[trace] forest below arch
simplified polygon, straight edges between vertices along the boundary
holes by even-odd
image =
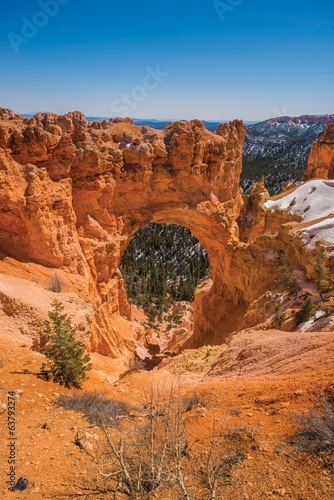
[[[125,281],[129,302],[144,309],[149,315],[151,320],[161,317],[163,312],[167,312],[174,301],[185,301],[192,302],[194,297],[194,291],[198,284],[208,277],[210,264],[206,251],[187,228],[171,224],[151,224],[137,231],[122,258],[120,268]]]

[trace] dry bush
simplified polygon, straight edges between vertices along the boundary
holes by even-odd
[[[240,407],[230,407],[229,409],[228,407],[227,413],[231,415],[240,416],[240,415],[242,412],[242,408]]]
[[[232,444],[227,442],[228,437],[228,433],[220,432],[216,430],[216,421],[213,419],[211,434],[208,440],[209,446],[208,450],[204,450],[203,458],[199,462],[200,464],[199,471],[201,483],[204,487],[206,492],[205,498],[212,500],[216,498],[217,493],[221,493],[223,488],[233,483],[233,472],[236,466],[246,460],[246,450],[234,443]]]
[[[119,423],[118,417],[128,415],[129,409],[125,403],[114,399],[108,399],[104,393],[84,393],[82,394],[76,394],[69,396],[63,395],[58,398],[57,405],[69,410],[73,410],[82,414],[87,418],[89,422],[101,427],[117,427]]]
[[[200,445],[192,440],[187,428],[188,415],[178,386],[171,386],[168,391],[163,391],[158,388],[151,388],[150,392],[143,403],[145,414],[135,422],[127,421],[126,432],[110,431],[104,426],[105,447],[90,455],[95,463],[90,476],[85,478],[85,482],[75,485],[77,493],[68,494],[68,497],[79,497],[92,498],[101,497],[122,499],[127,498],[133,500],[155,498],[171,498],[189,500],[203,498],[212,500],[223,493],[225,487],[232,484],[234,469],[247,457],[250,439],[238,431],[235,438],[228,437],[222,430],[216,432],[216,423],[213,418],[212,430],[208,429],[208,435]]]
[[[187,412],[198,406],[206,407],[207,406],[207,402],[204,394],[195,392],[191,395],[183,398],[183,403],[185,411]]]
[[[49,290],[56,293],[60,293],[62,291],[64,284],[60,276],[55,272],[49,279],[48,282]]]
[[[299,427],[296,433],[292,438],[292,443],[295,449],[303,451],[318,453],[322,451],[334,449],[334,411],[333,407],[328,400],[324,399],[319,405],[317,409],[311,409],[306,415],[302,415],[296,418]]]
[[[324,390],[324,394],[327,401],[334,409],[334,384],[332,383],[331,383],[327,385],[327,386]]]

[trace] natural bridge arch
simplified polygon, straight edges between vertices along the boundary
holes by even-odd
[[[155,131],[144,129],[144,141],[136,144],[136,139],[123,153],[124,165],[113,176],[112,183],[94,179],[87,182],[87,178],[77,179],[73,186],[73,204],[77,217],[77,223],[85,256],[92,255],[88,261],[97,281],[102,298],[119,265],[121,257],[136,231],[151,223],[167,223],[179,225],[189,229],[207,251],[212,269],[212,285],[196,295],[195,314],[194,344],[217,342],[242,323],[242,301],[224,290],[223,272],[230,267],[230,255],[227,248],[238,234],[237,220],[242,202],[239,186],[239,177],[241,168],[242,145],[245,132],[244,124],[237,121],[220,127],[219,135],[209,133],[199,121],[172,124],[159,134]],[[109,300],[102,302],[103,317],[111,317]],[[91,237],[97,227],[108,232],[92,241]],[[155,149],[159,156],[152,156],[150,148]],[[146,134],[149,141],[144,143]],[[93,245],[89,250],[86,244]]]
[[[221,125],[216,134],[209,132],[200,121],[183,121],[168,125],[161,131],[146,127],[136,127],[129,118],[90,123],[78,111],[64,116],[40,113],[31,119],[24,119],[7,110],[0,110],[0,139],[2,172],[7,182],[0,184],[2,218],[0,222],[0,247],[3,252],[23,261],[33,261],[52,268],[63,268],[81,280],[77,292],[93,305],[94,315],[91,324],[91,348],[104,354],[115,355],[133,346],[133,335],[119,336],[116,319],[129,314],[123,283],[118,268],[122,254],[136,231],[150,223],[171,223],[187,227],[207,251],[212,268],[213,282],[197,294],[195,302],[196,326],[193,343],[220,342],[225,334],[240,326],[247,299],[250,278],[240,273],[233,260],[234,247],[239,244],[237,220],[242,202],[239,181],[242,164],[242,148],[246,126],[240,121]],[[249,258],[249,252],[244,251],[244,259]]]
[[[244,303],[239,296],[237,302],[230,296],[232,279],[227,289],[224,290],[225,280],[224,271],[231,266],[231,257],[227,247],[226,235],[221,225],[216,226],[208,217],[202,217],[191,211],[185,213],[184,209],[176,210],[156,212],[151,222],[157,224],[171,224],[188,229],[206,251],[210,262],[210,279],[206,280],[195,289],[194,316],[194,333],[191,339],[185,344],[184,348],[198,347],[204,344],[219,344],[223,342],[229,333],[238,329],[241,325],[246,308]],[[127,243],[131,242],[133,234]],[[121,258],[125,252],[121,251]],[[140,229],[148,226],[144,225]]]
[[[224,272],[230,265],[230,254],[227,250],[230,234],[225,225],[215,221],[210,213],[200,213],[196,210],[188,209],[183,207],[160,210],[152,214],[149,223],[164,224],[172,224],[186,228],[192,233],[207,252],[211,268],[211,279],[195,290],[194,315],[194,335],[185,347],[199,346],[205,343],[210,344],[222,343],[228,334],[241,326],[245,309],[244,304],[239,299],[237,303],[229,295],[228,290],[224,290],[225,277]],[[147,222],[135,227],[131,233],[121,245],[120,259],[124,252],[137,230],[147,227]]]

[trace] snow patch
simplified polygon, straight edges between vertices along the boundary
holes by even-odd
[[[268,209],[278,210],[276,209],[286,210],[293,214],[301,216],[305,222],[307,222],[334,214],[334,181],[328,180],[315,179],[307,182],[299,186],[295,190],[276,200],[269,200],[263,204]]]
[[[317,223],[311,225],[296,232],[301,234],[304,244],[312,248],[315,248],[317,242],[322,240],[330,243],[334,244],[334,218],[329,218]],[[334,254],[334,250],[332,253]]]

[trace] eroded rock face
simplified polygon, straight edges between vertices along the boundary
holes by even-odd
[[[304,180],[315,178],[330,179],[334,179],[334,124],[328,124],[321,138],[321,141],[313,143],[309,159],[308,166],[304,176]]]
[[[315,253],[304,245],[298,232],[302,224],[299,217],[284,211],[267,210],[264,203],[269,196],[262,181],[243,200],[239,186],[245,125],[239,121],[221,125],[215,134],[208,132],[200,121],[182,121],[166,126],[163,131],[135,126],[129,118],[89,123],[81,113],[73,112],[61,117],[51,113],[41,113],[30,119],[15,115],[12,111],[0,108],[0,258],[12,258],[24,268],[25,263],[43,268],[42,276],[51,276],[57,268],[72,286],[71,291],[89,306],[88,326],[84,328],[92,350],[105,355],[127,359],[136,351],[137,332],[131,321],[131,310],[127,300],[124,282],[118,268],[121,257],[136,231],[152,222],[178,224],[189,229],[208,252],[212,270],[211,279],[196,289],[194,305],[194,327],[192,335],[181,335],[176,340],[178,350],[223,342],[230,333],[262,319],[258,315],[257,300],[272,286],[278,275],[279,255],[284,254],[292,269],[297,268],[309,278],[314,274]],[[333,177],[334,126],[328,126],[321,142],[313,146],[307,176]],[[7,290],[1,303],[7,303]]]
[[[95,316],[91,329],[91,349],[103,354],[116,356],[125,349],[130,349],[135,336],[118,334],[114,319],[121,315],[129,317],[130,311],[121,277],[117,270],[122,254],[136,231],[150,223],[174,223],[188,228],[207,250],[212,267],[212,286],[197,294],[195,305],[195,323],[194,342],[218,340],[242,322],[242,315],[246,306],[249,283],[236,278],[239,269],[234,268],[233,257],[239,230],[236,222],[242,203],[239,182],[245,126],[240,120],[219,127],[217,135],[209,132],[200,121],[181,121],[167,126],[162,131],[136,126],[129,120],[116,120],[88,123],[82,113],[74,112],[61,117],[51,113],[40,113],[29,119],[18,116],[9,110],[0,109],[0,251],[20,261],[35,262],[51,268],[62,268],[84,277],[86,285],[79,293],[93,305]]]

